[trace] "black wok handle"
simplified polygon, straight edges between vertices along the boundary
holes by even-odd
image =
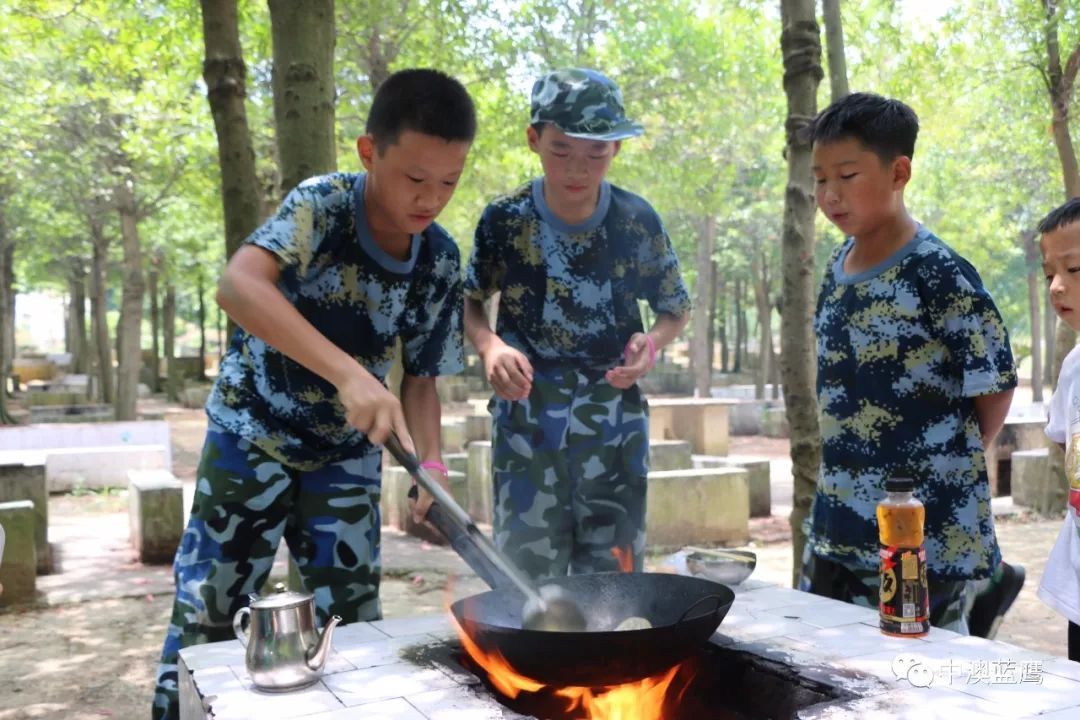
[[[478,551],[467,529],[460,527],[451,514],[447,512],[438,502],[433,502],[426,513],[425,520],[435,527],[448,541],[451,547],[482,580],[492,588],[508,587],[514,584],[507,578]],[[412,485],[408,493],[410,499],[416,500],[419,494],[417,485]]]
[[[718,594],[708,594],[699,598],[688,607],[686,609],[679,618],[676,624],[683,622],[690,613],[693,610],[704,602],[711,600],[716,600],[716,606],[712,612],[713,616],[719,613],[726,599],[722,596]]]

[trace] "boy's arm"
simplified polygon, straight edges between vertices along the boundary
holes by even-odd
[[[533,375],[533,369],[527,357],[521,352],[505,343],[491,330],[482,301],[466,296],[464,320],[466,334],[476,349],[484,364],[487,381],[499,397],[513,401],[522,400],[530,394]]]
[[[984,449],[990,446],[1002,428],[1009,410],[1015,389],[1011,388],[1004,391],[992,394],[974,397],[975,409],[979,424],[980,432]]]
[[[407,449],[412,450],[413,446],[400,404],[394,396],[357,361],[326,338],[293,306],[277,287],[280,272],[275,255],[254,245],[245,245],[238,250],[229,261],[219,283],[217,301],[221,308],[244,329],[334,385],[345,408],[348,422],[366,435],[374,444],[382,444],[393,429]]]
[[[653,340],[654,348],[657,352],[675,339],[689,321],[690,316],[689,312],[678,315],[662,312],[657,314],[656,319],[648,333],[635,333],[629,341],[626,350],[625,364],[609,370],[606,374],[606,378],[610,384],[619,389],[629,388],[650,370],[650,354],[647,336]]]
[[[407,374],[403,376],[400,390],[402,407],[407,425],[412,432],[416,448],[416,455],[421,462],[432,461],[442,464],[441,443],[441,408],[436,388],[436,377],[420,377]],[[433,499],[430,494],[421,489],[418,499],[412,509],[415,522],[423,522]],[[449,492],[450,489],[448,479],[443,473],[433,470],[428,470],[429,475]]]

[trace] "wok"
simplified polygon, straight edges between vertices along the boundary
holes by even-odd
[[[490,544],[451,496],[429,479],[419,464],[395,439],[386,446],[413,477],[436,497],[425,518],[447,538],[455,551],[493,590],[459,600],[450,608],[462,629],[485,651],[497,651],[521,674],[547,685],[597,687],[637,681],[660,673],[689,657],[718,627],[734,601],[734,592],[727,586],[701,578],[649,573],[597,573],[545,579],[543,584],[584,610],[584,630],[548,630],[522,626],[529,584],[516,577],[521,572]],[[646,619],[649,628],[616,630],[617,626],[630,617]],[[410,497],[417,497],[415,484],[409,491]]]
[[[450,608],[458,623],[484,651],[497,651],[521,674],[546,685],[598,687],[636,681],[659,674],[687,658],[712,635],[732,605],[735,593],[728,587],[705,579],[657,573],[595,573],[544,580],[561,587],[585,609],[588,624],[584,632],[535,631],[522,628],[521,613],[524,597],[509,585],[456,601]],[[620,631],[613,629],[628,617],[644,617],[652,628]]]

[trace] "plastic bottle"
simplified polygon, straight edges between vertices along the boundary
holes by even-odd
[[[880,543],[880,629],[884,634],[907,637],[921,637],[929,632],[929,600],[923,530],[925,518],[925,509],[922,503],[913,496],[914,481],[906,478],[892,478],[886,481],[887,496],[877,506]]]

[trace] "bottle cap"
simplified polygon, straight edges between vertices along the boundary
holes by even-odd
[[[886,492],[912,492],[914,489],[914,480],[910,478],[890,478],[886,480],[885,486]]]

